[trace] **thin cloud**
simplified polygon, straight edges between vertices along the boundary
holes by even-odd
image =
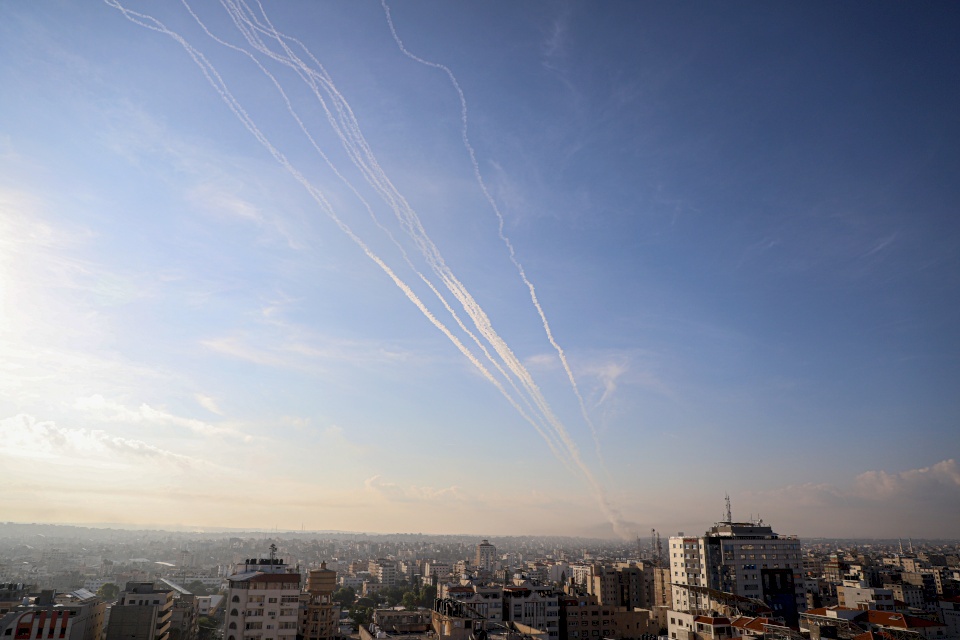
[[[38,421],[35,417],[25,414],[18,415],[0,420],[0,437],[4,442],[4,457],[51,460],[95,457],[106,458],[119,458],[129,462],[138,459],[148,458],[183,468],[189,468],[204,464],[203,460],[173,452],[139,440],[115,436],[101,430],[61,427],[52,421]]]
[[[208,411],[222,417],[224,414],[214,399],[208,396],[200,394],[195,394],[195,398],[199,405]]]
[[[253,440],[252,436],[242,433],[231,427],[208,423],[197,419],[178,416],[162,410],[155,409],[144,403],[135,409],[131,409],[119,403],[107,400],[102,395],[96,394],[88,397],[78,398],[74,405],[75,409],[87,412],[101,420],[110,422],[137,423],[147,423],[178,426],[202,435],[215,436],[227,436],[237,438],[248,442]]]
[[[412,485],[405,487],[384,479],[378,474],[365,480],[364,485],[367,491],[391,501],[414,502],[422,502],[453,501],[460,502],[467,499],[460,488],[456,486],[438,489],[437,488]]]

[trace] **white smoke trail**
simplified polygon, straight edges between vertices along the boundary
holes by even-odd
[[[606,470],[606,465],[595,426],[588,412],[575,377],[569,364],[564,351],[555,339],[545,313],[538,299],[534,285],[528,278],[522,265],[516,256],[514,246],[504,231],[505,223],[504,217],[483,179],[475,151],[468,137],[468,113],[465,95],[458,81],[450,68],[443,64],[426,60],[410,52],[403,43],[396,29],[386,0],[381,0],[388,26],[393,37],[401,52],[409,58],[423,65],[443,71],[448,77],[459,98],[461,109],[461,138],[470,158],[476,180],[485,198],[497,217],[499,237],[508,250],[509,256],[529,292],[532,303],[539,315],[548,340],[557,353],[579,404],[580,411],[591,433],[595,448],[595,452],[602,467]]]
[[[431,241],[416,214],[379,166],[375,156],[364,138],[351,108],[336,88],[322,66],[303,44],[296,41],[317,66],[317,70],[311,68],[291,51],[286,42],[296,40],[275,30],[260,6],[266,25],[252,21],[237,10],[240,6],[247,8],[248,16],[253,14],[242,0],[236,3],[222,0],[236,23],[246,21],[249,28],[241,29],[251,46],[278,62],[292,67],[314,92],[349,155],[371,185],[394,211],[399,221],[420,249],[431,268],[463,307],[484,337],[503,359],[506,365],[516,376],[564,444],[568,454],[575,447],[524,367],[493,328],[487,316],[465,288],[448,268],[435,244]],[[258,31],[268,34],[280,44],[287,56],[282,56],[266,47],[252,31]],[[334,121],[319,90],[317,79],[337,109],[339,118]],[[342,129],[337,122],[345,124]]]
[[[120,10],[128,20],[146,28],[165,34],[179,43],[200,68],[205,77],[244,126],[295,179],[300,182],[320,207],[357,246],[380,267],[432,324],[438,328],[498,390],[544,440],[556,458],[566,465],[571,464],[582,473],[605,515],[621,534],[619,515],[609,505],[602,488],[528,372],[503,339],[498,335],[484,311],[447,266],[435,244],[430,240],[417,215],[385,174],[363,136],[352,110],[321,65],[302,43],[280,33],[271,25],[261,5],[260,10],[266,24],[259,22],[243,1],[221,0],[235,24],[251,47],[272,59],[293,69],[312,90],[325,112],[328,120],[347,153],[368,183],[389,206],[434,273],[470,317],[477,331],[500,358],[502,367],[473,333],[469,331],[438,290],[417,270],[417,275],[426,283],[463,330],[467,332],[527,405],[537,415],[531,416],[476,357],[426,306],[404,281],[341,220],[323,195],[266,137],[236,99],[212,64],[180,35],[172,31],[153,17],[127,9],[117,0],[104,0],[108,5]],[[250,54],[213,36],[184,0],[184,5],[208,35],[220,43],[248,55],[271,80],[280,92],[291,114],[316,150],[339,178],[359,197],[358,193],[321,150],[294,109],[278,81]],[[286,43],[295,42],[315,64],[315,69],[302,61]],[[260,40],[258,33],[263,33],[279,43],[285,55],[273,51]],[[382,228],[368,203],[360,198],[378,225]],[[333,113],[327,106],[324,96],[331,102]],[[514,378],[524,392],[516,387]],[[512,379],[503,367],[514,375]]]
[[[248,51],[224,41],[212,33],[185,0],[182,0],[184,6],[206,34],[212,39],[222,45],[247,56],[272,82],[285,103],[287,109],[312,146],[332,171],[351,191],[363,205],[378,228],[385,233],[399,250],[404,260],[408,265],[434,294],[461,329],[471,338],[494,368],[498,371],[525,404],[528,410],[536,414],[528,399],[517,387],[513,378],[507,374],[500,362],[493,358],[486,347],[474,333],[469,330],[456,312],[430,281],[418,270],[414,267],[402,245],[395,239],[390,231],[380,222],[369,203],[339,170],[319,146],[292,105],[288,95],[276,78]],[[254,35],[243,19],[237,19],[237,7],[228,0],[221,0],[221,4],[225,7],[239,30],[248,36],[248,40],[256,43],[255,48],[275,58]],[[542,430],[545,425],[541,424],[537,429],[557,458],[561,457],[556,439],[549,433]],[[318,93],[315,85],[311,85],[317,98],[332,124],[332,116],[322,96]],[[324,70],[324,77],[328,78]],[[301,75],[304,80],[309,80]]]

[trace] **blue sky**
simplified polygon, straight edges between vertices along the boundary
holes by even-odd
[[[263,6],[279,41],[255,4],[10,3],[0,6],[0,422],[2,465],[14,479],[0,506],[12,520],[442,532],[645,535],[649,528],[699,530],[721,516],[726,491],[739,518],[759,514],[784,534],[955,536],[959,523],[960,200],[960,50],[956,9],[935,3],[466,3],[407,2],[388,5],[398,44],[380,2],[266,2]]]

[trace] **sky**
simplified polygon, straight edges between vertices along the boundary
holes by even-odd
[[[960,535],[960,59],[960,10],[948,3],[477,2],[379,1],[29,2],[0,3],[0,469],[0,518],[7,521],[394,532],[619,536],[700,532],[722,517],[727,493],[737,521],[760,517],[780,533],[806,536],[943,537]]]

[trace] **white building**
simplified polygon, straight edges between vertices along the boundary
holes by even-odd
[[[806,610],[806,603],[799,540],[793,536],[781,537],[761,522],[755,523],[720,522],[700,537],[687,537],[682,534],[670,538],[669,545],[671,576],[672,582],[677,585],[695,585],[762,600],[773,610],[774,616],[783,617],[788,625],[797,625],[798,612]],[[673,609],[677,611],[702,612],[703,604],[696,595],[686,589],[673,588]]]
[[[503,621],[508,622],[514,622],[524,624],[546,632],[546,640],[558,640],[560,632],[559,625],[560,609],[560,597],[551,587],[532,584],[530,581],[516,580],[514,584],[505,586],[503,590]]]
[[[865,582],[861,580],[845,580],[842,585],[837,588],[838,593],[839,605],[854,609],[872,609],[882,611],[895,611],[893,590],[889,589],[872,588]]]
[[[228,578],[228,585],[224,636],[225,640],[295,640],[298,632],[301,579],[299,573],[290,573],[288,567],[281,560],[272,558],[264,560],[249,560],[239,567],[242,571]]]

